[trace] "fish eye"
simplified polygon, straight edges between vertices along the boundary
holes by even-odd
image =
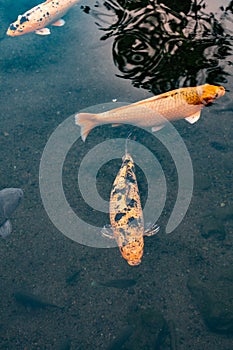
[[[133,54],[131,58],[133,58],[131,59],[137,63],[139,63],[143,61],[144,59],[144,57],[142,55],[138,54]]]

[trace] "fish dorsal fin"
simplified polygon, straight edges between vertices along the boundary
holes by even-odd
[[[171,94],[171,92],[167,91],[169,92],[167,92],[157,95],[151,97],[141,101],[135,103],[135,105],[139,105],[140,107],[140,105],[145,103],[146,102],[152,102],[163,99],[169,99],[173,100],[175,95],[178,93],[175,93]]]
[[[201,112],[199,111],[190,116],[185,118],[185,120],[189,122],[191,124],[193,124],[199,120]]]

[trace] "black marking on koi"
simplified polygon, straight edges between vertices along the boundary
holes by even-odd
[[[137,201],[135,199],[131,199],[128,204],[127,206],[132,207],[130,208],[137,207]]]
[[[127,180],[132,183],[136,183],[136,182],[131,173],[127,173],[126,180]]]
[[[16,25],[16,26],[13,24],[10,25],[10,30],[14,30],[12,31],[16,30],[19,25]]]
[[[118,194],[119,193],[123,195],[124,193],[125,195],[126,189],[127,188],[117,189],[117,188],[113,191],[112,195]]]
[[[22,16],[20,19],[20,24],[22,24],[30,20],[25,16]]]
[[[128,220],[127,224],[132,227],[133,226],[137,226],[138,224],[138,220],[134,217],[130,217]]]
[[[118,222],[122,217],[126,215],[126,213],[117,213],[115,216],[115,221]]]

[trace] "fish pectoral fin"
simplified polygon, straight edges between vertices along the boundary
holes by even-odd
[[[144,231],[144,236],[152,236],[158,233],[160,229],[160,226],[156,225],[158,224],[153,224],[151,227]]]
[[[43,29],[39,29],[35,31],[35,34],[39,35],[43,35],[41,36],[46,35],[50,35],[51,32],[50,32],[49,28],[41,28]]]
[[[185,120],[192,124],[193,124],[199,120],[201,112],[199,111],[190,116],[185,118]]]
[[[107,225],[103,227],[101,231],[101,235],[106,238],[113,239],[115,239],[113,230],[112,229],[110,225]]]
[[[6,238],[7,237],[11,234],[12,230],[12,226],[10,221],[8,220],[6,220],[0,227],[0,235],[2,238]]]
[[[161,125],[157,126],[152,127],[151,131],[152,129],[152,132],[155,132],[161,130],[164,126],[165,125]]]
[[[55,22],[50,25],[60,27],[64,26],[65,22],[65,20],[64,19],[60,19]]]

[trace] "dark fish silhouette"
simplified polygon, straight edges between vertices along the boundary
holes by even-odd
[[[129,326],[127,326],[121,330],[121,332],[118,336],[107,349],[108,350],[120,350],[124,348],[124,345],[126,342],[130,337],[133,333],[134,330],[133,327],[128,325]]]
[[[41,309],[50,308],[63,309],[63,307],[41,300],[40,297],[36,296],[37,295],[22,292],[18,291],[20,292],[15,292],[13,295],[16,301],[25,307],[29,309]]]
[[[109,287],[123,289],[127,288],[132,287],[137,283],[137,280],[133,279],[114,279],[104,282],[98,282],[98,284],[105,287]]]
[[[23,196],[23,192],[22,189],[18,188],[6,188],[0,191],[0,235],[4,238],[11,234],[12,230],[12,227],[10,222],[9,219],[18,206]]]
[[[66,278],[66,282],[67,284],[72,286],[76,284],[80,276],[81,270],[77,270],[79,271],[76,271]]]

